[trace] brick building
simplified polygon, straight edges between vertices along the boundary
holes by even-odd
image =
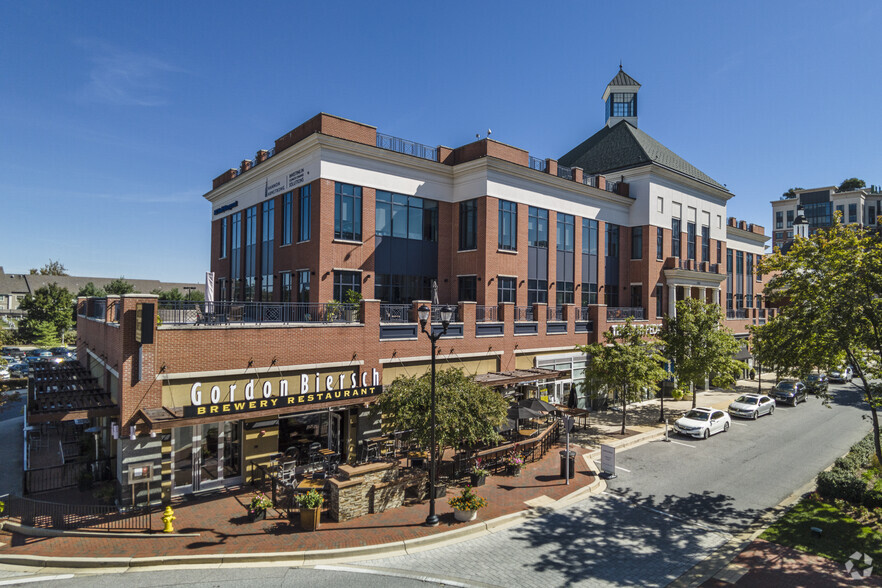
[[[630,316],[652,331],[680,298],[697,297],[727,305],[726,325],[744,337],[748,325],[765,322],[761,277],[753,270],[768,240],[762,228],[726,216],[730,191],[637,128],[637,83],[621,70],[603,92],[608,124],[558,160],[534,158],[527,151],[486,138],[456,148],[430,147],[378,133],[375,127],[321,113],[279,138],[274,146],[215,178],[205,198],[212,204],[210,267],[215,276],[213,303],[167,303],[145,295],[79,301],[79,356],[112,395],[116,415],[99,417],[101,426],[120,425],[118,442],[105,435],[121,482],[132,463],[151,462],[164,494],[177,494],[241,481],[251,463],[266,463],[275,452],[288,452],[294,439],[316,439],[348,461],[360,459],[380,424],[370,405],[397,376],[427,371],[431,348],[416,319],[416,307],[433,299],[457,309],[447,335],[439,341],[439,362],[494,381],[500,388],[565,402],[582,376],[586,359],[574,346],[600,340],[603,332]]]
[[[828,187],[794,190],[797,197],[772,201],[773,221],[773,247],[783,247],[794,239],[794,221],[802,214],[808,224],[809,234],[813,234],[819,229],[829,228],[833,223],[836,211],[841,215],[841,223],[850,225],[879,228],[879,218],[882,214],[882,194],[873,190],[861,189],[839,192],[835,186]]]

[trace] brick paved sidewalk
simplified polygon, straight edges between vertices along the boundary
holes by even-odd
[[[842,562],[835,562],[819,556],[812,555],[787,547],[761,540],[755,540],[725,568],[714,577],[701,585],[705,588],[726,588],[734,585],[740,588],[791,587],[827,587],[882,586],[882,579],[877,574],[866,579],[854,580],[848,575]]]
[[[250,500],[251,488],[245,487],[227,491],[213,497],[182,504],[175,508],[175,529],[179,532],[200,533],[199,537],[119,538],[66,537],[41,538],[13,535],[9,544],[0,548],[0,554],[83,557],[154,557],[158,556],[288,552],[370,546],[418,538],[473,524],[456,522],[445,498],[435,502],[441,523],[438,527],[428,528],[422,525],[428,513],[428,501],[338,523],[324,516],[317,532],[302,532],[297,521],[289,523],[284,517],[251,523],[247,517],[246,506]],[[483,521],[531,508],[527,501],[536,506],[544,506],[592,483],[595,479],[592,469],[581,456],[587,451],[578,447],[570,447],[578,453],[575,477],[568,486],[559,475],[560,458],[558,452],[563,447],[554,447],[541,461],[527,465],[520,477],[492,476],[477,490],[490,504],[479,512],[479,519]],[[160,515],[155,515],[153,528],[161,529]],[[458,493],[458,488],[449,488],[448,497]]]

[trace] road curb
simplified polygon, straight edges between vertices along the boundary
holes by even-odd
[[[99,532],[48,529],[31,527],[7,520],[8,521],[0,521],[0,530],[4,530],[10,532],[32,537],[72,537],[95,538],[151,538],[166,539],[180,537],[199,537],[201,533],[176,533],[170,534],[158,532],[154,533]]]

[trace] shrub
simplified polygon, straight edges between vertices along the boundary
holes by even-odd
[[[460,496],[449,499],[448,504],[455,509],[465,511],[479,510],[479,509],[487,506],[487,501],[483,498],[474,493],[470,486],[466,486],[461,492]]]
[[[863,499],[863,504],[870,508],[882,508],[882,491],[874,489],[870,489],[865,491]]]
[[[857,504],[861,503],[864,497],[866,491],[867,483],[853,471],[846,470],[841,468],[834,468],[834,469],[820,473],[817,478],[817,490],[820,495],[826,499],[830,500],[841,499]]]
[[[315,490],[309,490],[307,493],[296,496],[296,501],[301,509],[316,509],[322,506],[324,499],[322,495]]]

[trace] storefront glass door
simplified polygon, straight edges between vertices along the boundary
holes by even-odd
[[[333,411],[330,415],[330,420],[328,430],[328,448],[333,451],[340,452],[341,415]]]
[[[180,494],[217,487],[238,482],[241,475],[241,440],[240,425],[237,421],[236,422],[210,423],[188,427],[180,427],[172,430],[173,494]]]

